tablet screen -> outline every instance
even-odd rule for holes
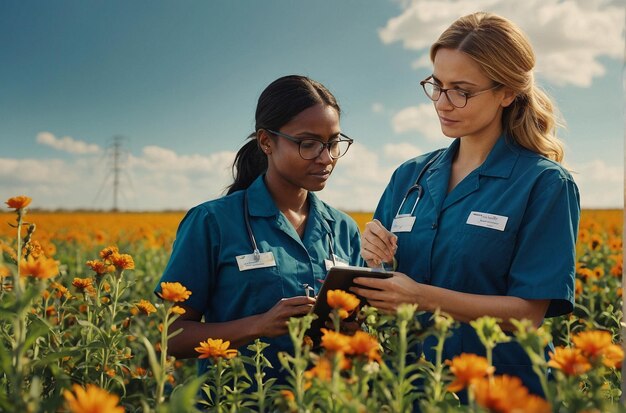
[[[359,277],[389,278],[394,274],[378,269],[373,269],[365,267],[347,266],[335,266],[330,269],[323,283],[312,311],[318,316],[313,322],[309,331],[308,335],[315,339],[321,335],[320,329],[325,327],[330,318],[331,309],[328,305],[327,300],[327,292],[331,290],[343,290],[350,293],[349,289],[353,284],[353,279]],[[365,304],[363,298],[361,304]]]

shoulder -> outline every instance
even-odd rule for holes
[[[188,210],[180,226],[196,224],[202,222],[209,224],[218,224],[227,221],[233,217],[241,215],[243,208],[243,190],[235,193],[201,203]]]
[[[358,231],[358,227],[355,220],[348,214],[336,208],[331,206],[325,202],[319,199],[320,208],[324,209],[327,216],[338,225],[345,225]]]
[[[446,149],[439,149],[418,156],[413,158],[406,161],[396,168],[392,176],[403,176],[412,175],[420,171],[425,167],[428,162],[432,160],[436,157],[440,158],[443,153]]]
[[[519,147],[517,148],[519,155],[518,162],[519,164],[517,169],[519,173],[527,173],[534,177],[539,181],[543,181],[547,184],[562,181],[574,183],[574,180],[570,172],[561,164],[553,160],[547,158],[541,155],[526,149]]]

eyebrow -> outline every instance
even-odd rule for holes
[[[296,137],[304,139],[310,138],[317,139],[323,141],[325,141],[323,137],[317,134],[311,132],[307,132],[305,131],[292,135]],[[336,138],[340,138],[341,131],[336,133],[332,134],[328,140],[330,141],[331,140]]]
[[[454,81],[449,83],[452,85],[456,85],[454,86],[463,85],[474,86],[478,86],[477,84],[467,81]],[[442,83],[440,79],[438,79],[434,74],[432,75],[431,75],[433,79],[434,80],[439,83]]]

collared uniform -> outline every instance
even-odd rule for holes
[[[561,165],[513,143],[503,135],[499,139],[483,164],[462,180],[451,192],[447,193],[452,161],[460,143],[457,138],[426,171],[420,181],[424,192],[414,211],[416,219],[410,232],[398,232],[397,270],[422,283],[471,294],[514,296],[526,299],[551,299],[546,317],[558,316],[573,311],[575,274],[575,248],[580,212],[578,189],[571,176]],[[390,228],[403,198],[426,163],[435,153],[429,153],[406,162],[395,171],[376,209],[375,216],[386,228]],[[497,373],[518,375],[533,392],[541,394],[539,382],[532,370],[530,361],[518,343],[505,343],[494,348],[493,360]],[[467,322],[462,324],[445,343],[444,359],[450,359],[464,352],[484,355],[485,351],[472,327]],[[433,340],[424,343],[424,353],[427,359],[434,360]],[[405,202],[402,213],[408,213],[414,204],[416,191]]]
[[[204,315],[204,321],[208,323],[226,322],[266,312],[282,298],[306,295],[303,284],[308,284],[318,293],[327,272],[327,261],[331,260],[331,244],[337,261],[352,265],[362,265],[359,230],[353,219],[319,200],[314,193],[308,192],[309,213],[303,238],[300,238],[291,224],[276,206],[261,176],[247,189],[250,224],[259,249],[261,253],[272,252],[276,265],[271,267],[250,269],[241,272],[236,261],[237,256],[252,254],[253,248],[246,227],[244,215],[244,196],[246,191],[239,191],[224,197],[204,203],[191,209],[180,223],[169,262],[155,291],[160,291],[160,282],[179,282],[192,292],[185,304]],[[274,372],[268,372],[268,376],[274,375],[281,367],[277,358],[278,351],[290,351],[292,347],[288,334],[277,338],[260,338],[271,345],[264,352],[274,367]],[[198,365],[200,374],[205,371],[208,361],[203,358]],[[246,353],[245,348],[239,348],[241,352]]]

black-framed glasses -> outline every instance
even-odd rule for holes
[[[298,144],[299,148],[299,153],[302,158],[306,160],[311,160],[317,158],[322,152],[327,147],[329,154],[332,159],[337,159],[345,155],[354,140],[343,133],[339,133],[340,139],[334,139],[327,142],[317,139],[310,138],[300,139],[294,137],[283,133],[267,129],[268,132],[291,141]]]
[[[421,81],[420,84],[428,98],[435,102],[438,101],[442,94],[445,94],[449,102],[456,108],[464,108],[467,104],[468,99],[494,89],[501,87],[503,85],[498,84],[490,88],[471,93],[463,91],[459,89],[445,89],[431,81],[432,76],[429,77]]]

